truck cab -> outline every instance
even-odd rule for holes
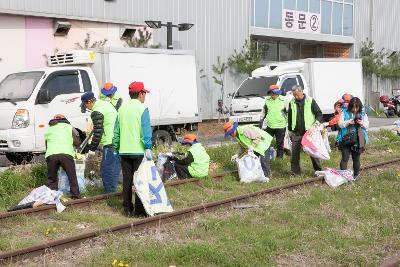
[[[287,106],[292,98],[291,89],[294,85],[300,85],[307,95],[309,90],[303,74],[298,71],[303,66],[300,64],[288,65],[284,65],[280,64],[270,64],[264,67],[259,68],[252,72],[252,76],[244,80],[242,83],[232,96],[230,119],[232,121],[242,123],[260,123],[262,112],[267,94],[268,88],[272,85],[278,85],[281,89],[285,98],[285,103]]]
[[[89,113],[82,114],[80,108],[80,98],[83,93],[88,91],[92,91],[97,95],[99,91],[96,80],[90,68],[83,66],[65,66],[63,67],[50,67],[42,68],[10,74],[3,79],[0,83],[0,153],[6,155],[7,159],[14,163],[19,164],[30,161],[34,154],[42,154],[45,150],[44,134],[48,127],[49,120],[56,114],[65,114],[73,127],[85,129],[89,120]]]

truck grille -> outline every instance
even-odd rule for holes
[[[254,109],[256,110],[247,110],[245,111],[241,110],[235,111],[233,112],[239,114],[246,113],[259,113],[263,110],[259,109]]]
[[[6,140],[0,140],[0,148],[8,148],[8,144]]]

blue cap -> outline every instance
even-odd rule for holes
[[[94,94],[93,92],[88,92],[84,93],[81,97],[81,102],[82,100],[81,107],[84,107],[85,102],[88,102],[90,100],[95,99]]]
[[[111,83],[106,83],[105,85],[104,83],[103,89],[102,87],[101,93],[106,96],[114,94],[117,90],[117,89],[118,88]]]

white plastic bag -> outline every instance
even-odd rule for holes
[[[55,204],[56,206],[57,212],[61,212],[65,210],[66,207],[61,203],[60,199],[63,194],[61,192],[53,190],[44,185],[39,187],[32,190],[29,195],[22,200],[20,201],[18,205],[21,205],[26,204],[32,202],[39,202],[45,204]]]
[[[353,170],[337,170],[329,168],[328,168],[324,171],[317,171],[314,173],[318,176],[324,176],[324,179],[326,183],[330,186],[334,188],[354,180],[353,174]]]
[[[75,164],[77,177],[78,181],[78,185],[80,193],[84,192],[86,189],[86,180],[84,176],[85,168],[85,161],[81,160],[75,160]],[[58,173],[58,191],[62,192],[63,193],[69,193],[70,189],[68,177],[65,171],[61,168],[60,169]]]
[[[147,214],[151,216],[162,213],[171,212],[173,211],[171,204],[166,192],[164,185],[162,181],[155,165],[153,161],[144,160],[139,167],[139,169],[135,172],[134,177],[134,184],[137,193],[142,202],[144,207]]]
[[[292,142],[291,142],[288,129],[286,129],[284,140],[284,149],[286,149],[290,151],[291,151],[292,147]]]
[[[304,152],[315,158],[326,160],[330,159],[329,153],[331,152],[327,133],[322,124],[317,123],[308,130],[304,135],[301,142]]]
[[[249,153],[241,158],[236,160],[238,167],[240,182],[248,183],[253,182],[268,182],[269,178],[265,176],[261,166],[260,159],[253,153],[249,152]]]

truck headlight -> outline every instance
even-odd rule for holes
[[[15,114],[13,119],[12,126],[11,128],[14,129],[24,128],[28,127],[30,122],[29,119],[29,114],[28,110],[24,109],[18,109]]]

